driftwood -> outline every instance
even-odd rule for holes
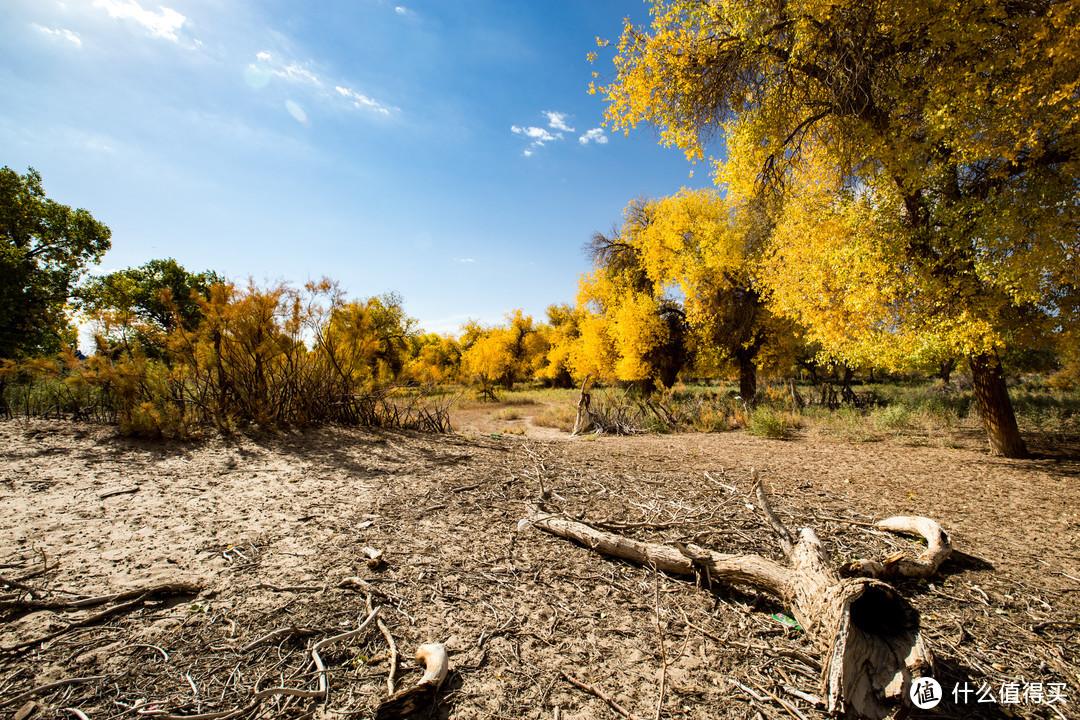
[[[677,547],[639,541],[600,530],[532,505],[527,520],[531,525],[564,538],[574,540],[599,553],[626,559],[661,571],[684,575],[704,575],[709,581],[750,586],[779,598],[807,633],[822,657],[819,693],[830,712],[841,712],[856,718],[884,718],[906,699],[912,680],[932,672],[932,654],[921,636],[918,612],[894,588],[876,577],[897,576],[927,577],[949,555],[948,537],[935,522],[922,518],[891,518],[878,524],[882,529],[923,534],[928,540],[928,550],[917,561],[893,556],[855,568],[872,577],[841,577],[813,529],[803,529],[796,540],[773,513],[754,472],[756,498],[779,539],[787,563],[783,564],[757,555],[724,554],[690,544]]]

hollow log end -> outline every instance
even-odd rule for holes
[[[921,636],[919,614],[906,599],[887,584],[875,580],[858,579],[845,581],[824,607],[821,641],[826,647],[822,672],[822,691],[831,712],[842,712],[850,717],[874,719],[887,717],[905,700],[912,681],[932,672],[932,657]]]

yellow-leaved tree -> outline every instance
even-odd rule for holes
[[[1022,458],[1028,453],[1017,426],[1000,361],[1001,350],[1017,344],[1075,342],[1077,318],[1070,314],[1080,285],[1080,193],[1080,3],[1051,1],[813,0],[750,3],[737,0],[653,0],[651,28],[625,27],[615,62],[617,76],[606,88],[609,121],[625,130],[644,122],[658,126],[663,140],[700,159],[710,139],[723,135],[727,156],[718,166],[718,179],[743,198],[764,195],[779,205],[772,267],[766,278],[779,306],[838,359],[893,366],[951,354],[967,357],[981,414],[993,454]]]
[[[733,363],[739,374],[740,396],[749,403],[756,397],[758,369],[765,358],[782,371],[793,365],[797,330],[792,322],[775,314],[764,296],[756,273],[763,247],[772,230],[772,221],[761,202],[743,200],[731,194],[726,198],[713,190],[686,190],[649,203],[650,224],[630,240],[639,251],[642,266],[656,286],[678,288],[692,344],[700,363]]]
[[[572,387],[574,376],[572,362],[573,349],[580,337],[580,330],[579,326],[580,312],[566,303],[550,305],[547,309],[548,324],[542,327],[548,343],[548,349],[542,366],[537,373],[540,378],[555,387]]]
[[[463,327],[460,343],[463,349],[461,364],[463,377],[476,383],[482,396],[495,399],[495,386],[500,385],[506,389],[512,389],[513,383],[536,378],[545,364],[549,346],[544,327],[535,325],[532,317],[517,309],[506,315],[507,326],[485,327],[472,320]]]
[[[630,203],[624,212],[624,223],[607,234],[595,233],[588,247],[594,261],[594,270],[580,278],[577,306],[583,318],[579,321],[580,340],[571,360],[577,376],[593,373],[600,378],[634,383],[648,391],[657,384],[670,388],[688,360],[685,314],[665,283],[657,281],[656,274],[649,272],[642,250],[642,237],[654,222],[654,209],[648,201],[640,199]]]

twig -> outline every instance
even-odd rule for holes
[[[659,591],[659,574],[654,565],[653,569],[654,575],[654,604],[656,624],[658,632],[661,661],[661,672],[659,692],[655,715],[655,720],[660,720],[666,688],[666,673],[667,663],[664,639],[664,634],[660,616]]]
[[[585,691],[593,694],[608,704],[611,708],[624,717],[630,720],[641,720],[637,716],[633,715],[619,704],[612,698],[593,686],[587,684],[577,680],[564,671],[560,669],[560,675],[571,684]]]
[[[729,682],[745,692],[746,694],[750,695],[753,699],[763,703],[767,702],[767,698],[760,695],[745,685],[732,678],[728,678]]]
[[[15,580],[0,576],[0,584],[23,590],[29,593],[35,600],[39,597],[36,590],[32,587]]]
[[[272,641],[279,638],[284,638],[294,636],[304,636],[316,634],[319,631],[293,626],[276,629],[245,645],[239,652],[246,653],[265,643]]]
[[[706,470],[703,475],[709,480],[715,484],[728,490],[734,493],[738,492],[736,487],[717,481]]]
[[[391,696],[395,694],[395,685],[398,660],[398,650],[393,636],[386,625],[380,617],[376,621],[377,626],[388,644],[389,650],[389,667],[387,679],[388,695]],[[374,610],[371,593],[365,595],[367,611],[374,614]]]
[[[778,704],[790,715],[797,720],[809,720],[800,710],[790,703],[778,697],[772,693],[761,688],[757,688],[766,695],[765,696]]]
[[[815,515],[815,519],[819,521],[829,521],[852,526],[871,528],[871,529],[880,530],[879,526],[873,523],[869,523],[828,516],[819,515]]]
[[[118,601],[123,601],[138,597],[146,593],[151,596],[162,595],[196,594],[202,590],[201,585],[184,582],[158,584],[149,588],[139,588],[127,591],[100,596],[87,597],[66,601],[5,601],[0,604],[0,608],[13,607],[34,610],[73,610]]]
[[[616,530],[632,530],[641,529],[656,530],[687,526],[700,525],[705,524],[712,520],[711,514],[709,517],[697,519],[675,520],[655,523],[643,522],[628,522],[597,520],[589,520],[588,524],[598,528],[615,531]]]
[[[822,699],[818,696],[798,690],[798,689],[788,685],[784,685],[783,689],[790,694],[803,700],[814,706],[821,706],[824,704]]]
[[[132,494],[140,490],[139,484],[128,488],[123,488],[99,494],[99,499],[103,500],[115,496],[123,494]]]
[[[149,597],[149,592],[145,592],[132,601],[115,606],[71,624],[66,627],[32,640],[1,648],[0,650],[7,652],[13,652],[46,642],[62,635],[76,628],[88,626],[108,617],[138,607]]]
[[[244,707],[236,709],[224,711],[219,711],[194,715],[174,715],[165,711],[159,710],[147,710],[139,709],[135,712],[142,716],[155,718],[158,720],[227,720],[231,718],[240,716],[249,712],[257,707],[261,700],[255,700]]]
[[[78,709],[68,707],[70,708],[63,708],[63,711],[72,713],[80,720],[90,720],[90,718],[82,711]]]
[[[454,487],[449,490],[452,493],[457,493],[475,489],[481,486],[483,483],[476,483],[474,484]]]
[[[745,649],[752,649],[764,651],[795,659],[804,664],[815,671],[820,671],[821,667],[819,662],[812,657],[803,652],[787,648],[778,648],[766,645],[751,644],[723,638],[689,621],[685,621],[687,625],[720,644],[726,644]]]
[[[1063,627],[1080,628],[1080,622],[1070,621],[1044,621],[1036,623],[1031,626],[1031,630],[1036,633],[1039,633],[1044,630],[1051,627]]]
[[[275,592],[318,592],[327,590],[326,586],[277,586],[267,582],[260,582],[260,587]]]
[[[319,673],[319,691],[325,700],[327,692],[327,683],[326,670],[318,651],[330,644],[351,638],[364,632],[369,624],[377,617],[382,606],[376,606],[357,629],[327,638],[314,644],[311,649],[311,654]]]
[[[160,652],[163,657],[163,662],[168,662],[169,656],[167,652],[162,648],[158,646],[150,644],[140,643],[128,645],[124,647],[140,647],[151,648]]]
[[[73,684],[87,682],[103,679],[107,676],[101,675],[95,676],[70,678],[46,684],[30,690],[0,703],[0,707],[4,707],[17,704],[34,696],[47,691]]]

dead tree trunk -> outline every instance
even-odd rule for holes
[[[532,506],[528,521],[537,528],[580,543],[593,550],[678,575],[703,575],[712,581],[751,586],[779,598],[806,631],[822,657],[821,693],[830,712],[842,712],[854,718],[884,718],[905,700],[912,680],[932,671],[932,656],[921,635],[918,612],[891,585],[871,577],[842,578],[812,529],[804,529],[795,541],[769,508],[764,492],[758,485],[758,500],[779,537],[788,564],[782,564],[759,556],[723,554],[693,545],[678,547],[643,542],[612,534]],[[916,563],[921,573],[932,566],[934,571],[949,553],[948,538],[934,522],[921,518],[926,524],[909,522],[912,518],[884,520],[880,527],[927,534],[928,550]],[[906,574],[909,568],[893,556],[881,562],[862,564],[860,570],[874,575]]]
[[[593,421],[589,409],[591,397],[587,390],[587,386],[592,373],[588,373],[583,381],[577,408],[577,413],[573,430],[571,434],[576,436],[581,433],[592,429]]]

